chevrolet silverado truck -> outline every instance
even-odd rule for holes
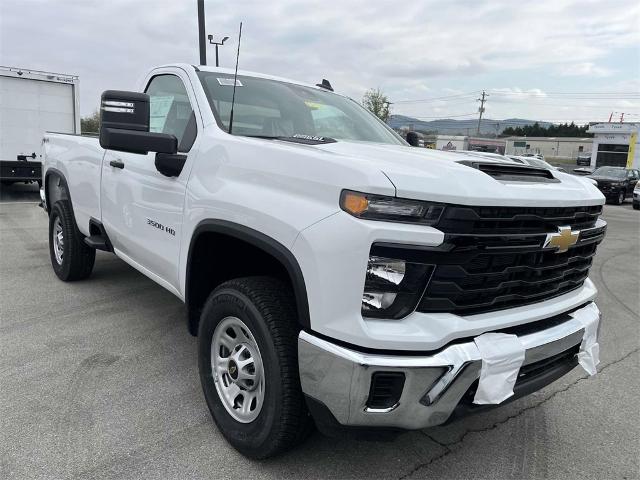
[[[96,250],[111,252],[185,302],[189,332],[198,337],[197,361],[204,395],[213,418],[225,438],[244,455],[261,459],[283,452],[301,442],[314,426],[329,434],[351,432],[373,434],[431,427],[507,402],[542,388],[581,364],[591,375],[597,370],[600,313],[594,302],[596,290],[588,275],[597,246],[605,235],[606,224],[600,217],[605,199],[595,186],[578,177],[495,159],[414,148],[355,101],[333,92],[328,82],[312,85],[250,72],[177,64],[155,68],[145,76],[139,92],[107,91],[102,94],[100,137],[49,133],[45,136],[42,198],[48,217],[51,267],[62,281],[85,280],[93,270]]]

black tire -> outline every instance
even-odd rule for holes
[[[633,209],[638,210],[640,210],[640,203],[633,203]]]
[[[624,191],[620,191],[616,196],[613,201],[613,203],[617,205],[621,205],[624,201],[625,197],[625,195]]]
[[[245,277],[225,282],[213,291],[206,302],[200,320],[198,357],[200,377],[206,400],[214,420],[226,440],[242,454],[253,459],[263,459],[285,452],[303,441],[312,430],[313,422],[307,410],[299,379],[297,351],[297,339],[299,331],[293,293],[287,285],[276,279],[268,277]],[[246,325],[258,346],[264,369],[265,394],[261,409],[256,418],[249,423],[242,423],[231,416],[218,394],[212,372],[211,355],[212,339],[217,325],[227,317],[236,317]]]
[[[49,218],[49,247],[51,262],[54,271],[59,278],[64,281],[72,281],[85,279],[91,274],[95,260],[95,250],[88,246],[84,242],[84,237],[78,229],[73,215],[70,202],[67,200],[59,200],[53,206]],[[56,256],[53,235],[54,227],[58,218],[59,220],[63,236],[63,253],[60,263]]]

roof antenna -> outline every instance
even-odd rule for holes
[[[240,22],[238,41],[236,61],[234,77],[232,100],[230,115],[228,133],[232,135],[232,130],[234,110],[235,97],[237,80],[237,76],[239,56],[241,39],[242,31],[242,22]]]

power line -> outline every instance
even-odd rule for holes
[[[492,95],[499,97],[519,97],[523,99],[532,98],[539,99],[543,99],[547,98],[551,100],[555,99],[570,100],[609,100],[607,101],[616,100],[635,100],[640,99],[640,94],[619,95],[615,96],[603,95],[591,95],[569,96],[559,96],[542,93],[541,94],[527,93],[508,93],[492,92]]]
[[[595,99],[612,100],[616,99],[615,95],[618,95],[620,99],[640,99],[640,93],[636,92],[524,92],[507,92],[492,90],[490,95],[505,96],[519,96],[524,98],[531,97],[541,98],[557,96],[571,96],[565,100]],[[474,97],[478,92],[465,92],[465,93],[443,96],[418,99],[400,100],[393,102],[396,104],[424,103],[435,101],[441,101],[451,99],[458,99],[466,97]]]
[[[444,116],[440,115],[436,116],[410,116],[410,118],[421,119],[439,119],[444,120],[452,118],[456,118],[476,115],[477,112],[473,112],[471,113],[456,115],[448,115]]]
[[[400,100],[393,102],[396,104],[419,103],[426,102],[435,101],[453,98],[457,98],[471,96],[475,96],[478,92],[469,92],[467,93],[462,93],[454,95],[445,96],[437,97],[433,97],[420,99],[406,100]]]
[[[549,92],[521,91],[510,91],[512,92],[498,90],[494,90],[491,91],[492,94],[501,95],[526,95],[535,96],[556,95],[560,96],[565,95],[589,95],[587,96],[596,95],[624,95],[622,96],[631,95],[640,95],[638,92]]]
[[[625,108],[629,106],[625,106],[607,105],[609,106],[600,105],[590,106],[592,105],[569,104],[544,103],[530,102],[523,99],[523,101],[512,100],[498,99],[494,99],[495,102],[499,104],[519,104],[525,106],[531,105],[553,107],[573,107],[587,109],[601,109],[610,110],[612,107],[617,108]],[[572,99],[564,99],[567,100],[574,100]]]

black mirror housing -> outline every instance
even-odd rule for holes
[[[160,153],[173,154],[177,152],[178,143],[176,136],[167,134],[115,128],[101,128],[100,135],[100,144],[104,149],[141,154],[146,154],[150,151]]]
[[[143,93],[113,90],[106,90],[101,97],[100,122],[101,128],[113,128],[149,132],[150,108],[150,100],[148,95]]]
[[[408,131],[406,135],[406,140],[411,146],[418,147],[424,147],[424,142],[421,137],[421,135],[416,132],[412,131]]]
[[[107,90],[102,94],[100,114],[100,145],[103,149],[142,154],[146,154],[150,151],[162,153],[173,154],[177,152],[178,144],[176,137],[169,134],[149,132],[150,124],[150,105],[149,96],[145,93],[111,90]]]
[[[186,155],[178,154],[157,153],[156,155],[155,162],[156,169],[163,175],[167,177],[176,177],[180,175],[186,161]]]

